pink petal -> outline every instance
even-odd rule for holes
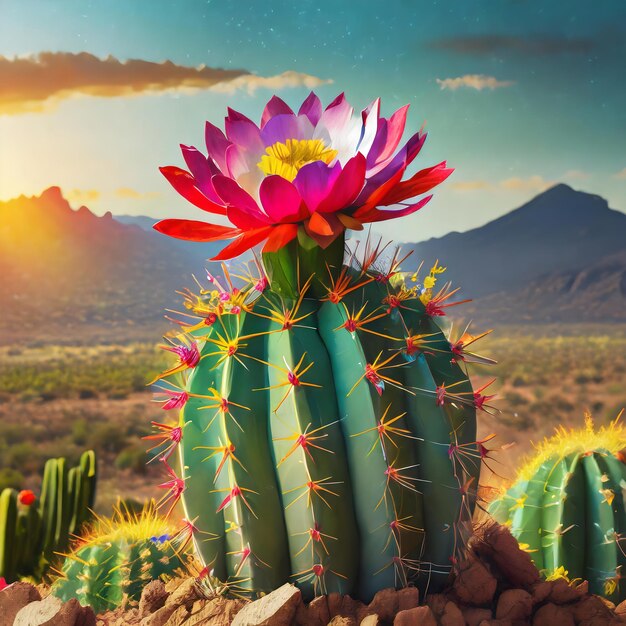
[[[217,127],[207,121],[205,125],[205,141],[209,157],[214,161],[217,166],[222,172],[226,171],[225,153],[230,143],[226,138],[223,132]]]
[[[262,213],[255,200],[242,188],[231,178],[221,175],[215,175],[212,180],[214,187],[224,203],[229,207],[234,207],[247,213],[254,218],[267,221],[267,217]]]
[[[312,90],[311,92],[302,104],[298,112],[298,115],[304,115],[309,119],[313,126],[316,126],[322,114],[322,107],[321,102],[317,95]]]
[[[351,205],[359,194],[363,186],[365,178],[366,162],[366,157],[359,153],[347,162],[334,183],[331,191],[317,209],[320,212],[335,212],[343,209]]]
[[[376,165],[387,162],[391,159],[401,139],[405,129],[406,121],[409,105],[405,105],[396,111],[389,120],[384,120],[385,123],[380,128],[369,155],[368,156],[368,169],[372,168]]]
[[[212,175],[219,173],[219,169],[211,160],[206,158],[196,147],[181,145],[181,150],[186,163],[195,180],[197,185],[204,194],[212,201],[221,204],[221,200],[215,191],[211,182]]]
[[[293,115],[293,111],[282,99],[275,95],[267,103],[262,114],[261,123],[261,128],[263,128],[268,121],[273,117],[280,114],[289,114]]]
[[[260,130],[254,123],[246,118],[245,120],[238,119],[234,120],[227,118],[225,124],[226,135],[230,142],[239,146],[250,152],[261,153],[265,150],[261,139]]]
[[[314,213],[322,202],[327,198],[334,183],[340,173],[341,168],[338,162],[332,167],[321,161],[315,161],[304,166],[300,169],[293,182],[308,209],[309,213]]]
[[[247,231],[264,227],[268,225],[269,221],[267,217],[263,215],[260,216],[247,210],[234,206],[229,206],[227,209],[227,216],[231,223],[243,231]]]
[[[327,107],[322,114],[319,125],[323,125],[327,129],[332,137],[340,134],[345,127],[352,116],[353,108],[347,101],[343,92],[332,102]]]
[[[259,196],[264,209],[266,213],[274,223],[294,221],[299,221],[308,216],[308,212],[296,187],[289,181],[277,175],[269,175],[261,183],[259,191]]]
[[[261,132],[261,137],[265,146],[270,146],[278,142],[284,143],[289,139],[311,139],[313,132],[313,126],[306,116],[297,116],[293,114],[280,114],[273,117],[266,123]]]
[[[198,187],[194,178],[190,173],[175,166],[167,166],[159,168],[161,172],[179,194],[199,208],[208,212],[224,215],[226,214],[226,208],[220,204],[212,201],[204,195]]]
[[[243,114],[227,106],[227,116],[224,120],[237,121],[246,121],[250,122],[254,124],[251,119],[247,117]]]
[[[241,147],[232,143],[226,151],[226,174],[236,180],[240,178],[249,171],[249,166],[245,150]]]

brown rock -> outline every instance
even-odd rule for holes
[[[490,619],[488,620],[483,620],[478,626],[513,626],[513,622],[508,619]]]
[[[64,603],[59,599],[51,595],[42,600],[33,602],[25,606],[18,611],[13,622],[14,626],[73,626],[80,611],[80,605],[75,598],[66,603]]]
[[[229,599],[219,596],[208,600],[199,600],[194,603],[187,619],[184,623],[185,626],[198,626],[208,624],[212,626],[229,626],[237,613],[245,604],[244,600]]]
[[[16,615],[23,607],[32,602],[41,600],[41,596],[38,590],[32,584],[25,582],[15,582],[4,589],[0,594],[0,615],[4,623],[11,625]]]
[[[400,611],[396,616],[393,622],[393,626],[437,626],[437,622],[429,606],[419,606],[411,609]]]
[[[574,602],[584,595],[584,590],[579,587],[575,587],[571,585],[563,577],[553,581],[553,587],[548,599],[551,602],[562,605]]]
[[[532,622],[533,626],[574,626],[575,623],[574,618],[570,610],[552,603],[548,603],[539,608],[535,614]]]
[[[309,603],[307,607],[307,621],[303,623],[307,626],[325,626],[330,620],[330,615],[326,596],[318,596]]]
[[[462,613],[465,620],[466,626],[479,626],[480,623],[484,621],[488,621],[492,618],[492,614],[491,610],[483,608],[470,607],[466,607],[462,609]]]
[[[589,626],[597,624],[609,624],[611,620],[614,616],[610,609],[605,605],[599,597],[595,596],[586,596],[576,603],[572,608],[575,620],[579,624],[585,624],[585,626]]]
[[[172,606],[177,607],[182,606],[193,605],[194,601],[200,598],[195,578],[186,578],[166,597],[164,606]]]
[[[346,616],[336,615],[328,624],[328,626],[358,626],[355,618]]]
[[[476,560],[471,560],[462,564],[459,572],[454,582],[453,587],[455,593],[461,602],[469,605],[478,606],[487,605],[491,603],[497,587],[497,581],[480,561]]]
[[[329,612],[330,617],[332,618],[335,616],[340,614],[341,610],[343,596],[337,592],[333,592],[327,595],[327,601]]]
[[[153,613],[143,618],[140,623],[141,626],[164,626],[177,607],[173,605],[166,605]]]
[[[189,615],[186,605],[182,605],[178,606],[170,616],[164,626],[182,626],[186,621]]]
[[[392,622],[398,610],[398,604],[399,602],[397,590],[390,588],[379,590],[375,595],[373,599],[368,606],[370,610],[379,615],[382,621]]]
[[[626,599],[616,606],[615,613],[618,615],[626,615]]]
[[[366,616],[360,621],[359,626],[380,626],[380,619],[378,615],[374,614],[371,614]]]
[[[547,599],[551,592],[553,587],[554,583],[553,581],[540,581],[532,586],[531,591],[532,598],[533,604],[538,604],[543,602]]]
[[[290,626],[294,620],[298,605],[302,602],[300,590],[291,584],[287,583],[281,587],[261,598],[244,606],[235,616],[231,626]]]
[[[398,604],[398,611],[406,610],[417,607],[419,604],[419,590],[415,587],[408,587],[401,589],[397,592]]]
[[[85,607],[79,605],[78,611],[74,625],[75,626],[96,626],[97,621],[96,616],[92,608],[88,606],[83,606]]]
[[[147,584],[143,589],[139,603],[139,612],[142,617],[154,612],[164,606],[166,600],[169,595],[165,589],[164,583],[160,580],[154,580]]]
[[[430,607],[434,615],[438,618],[443,615],[448,599],[442,594],[428,594],[425,600],[425,604]]]
[[[476,554],[497,568],[502,576],[511,586],[529,589],[540,580],[540,576],[528,553],[520,549],[517,541],[506,527],[493,523],[483,527],[479,536],[473,541],[473,548]]]
[[[442,614],[439,620],[440,626],[465,626],[465,620],[459,607],[455,603],[448,601],[445,606]]]
[[[532,612],[532,596],[527,592],[522,589],[511,589],[503,592],[499,597],[496,612],[496,619],[524,620],[528,619]]]
[[[368,606],[362,606],[357,611],[356,618],[358,623],[361,624],[365,623],[369,625],[376,625],[381,623],[379,616],[371,611]]]
[[[187,578],[179,577],[177,578],[173,578],[168,581],[165,585],[165,589],[168,594],[172,593],[180,586],[186,581],[190,579]]]
[[[352,616],[356,617],[358,608],[365,606],[361,602],[352,598],[351,596],[346,595],[342,597],[341,614],[347,616]]]

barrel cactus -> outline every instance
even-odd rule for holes
[[[329,592],[351,593],[368,601],[378,589],[416,584],[433,591],[446,580],[464,544],[473,509],[481,455],[476,439],[475,408],[483,408],[486,397],[472,390],[465,366],[470,335],[451,342],[437,322],[456,301],[450,285],[435,285],[443,268],[436,264],[423,279],[401,273],[399,253],[369,244],[349,254],[345,249],[345,230],[415,212],[431,197],[404,202],[427,191],[450,175],[444,162],[399,182],[426,137],[418,132],[396,153],[406,118],[406,107],[387,119],[380,117],[376,100],[356,122],[343,95],[324,109],[313,93],[296,114],[276,96],[266,106],[260,127],[232,109],[226,119],[226,135],[207,122],[208,158],[194,148],[182,147],[190,172],[170,166],[161,171],[183,196],[205,211],[226,215],[234,227],[177,219],[164,220],[154,227],[161,232],[189,240],[234,239],[216,258],[230,259],[265,240],[261,258],[239,273],[225,267],[221,279],[210,275],[197,294],[187,290],[179,328],[163,347],[179,358],[160,378],[159,391],[165,409],[178,411],[178,421],[154,424],[157,455],[167,472],[162,502],[169,510],[181,498],[187,519],[194,521],[197,555],[217,579],[252,595],[272,590],[286,581],[296,582],[306,598]],[[169,460],[177,450],[181,469],[174,470]]]
[[[163,576],[173,576],[180,570],[184,570],[186,566],[181,534],[172,532],[171,524],[158,515],[154,507],[149,506],[136,516],[119,509],[111,519],[99,518],[87,536],[79,541],[72,552],[67,554],[59,576],[52,586],[52,594],[65,601],[76,597],[84,606],[91,606],[96,613],[116,608],[128,601],[138,601],[146,584]]]
[[[591,417],[587,416],[585,427],[579,430],[558,429],[554,436],[540,444],[536,454],[520,470],[513,486],[490,505],[489,511],[496,520],[509,525],[513,534],[527,550],[538,568],[550,577],[554,572],[567,573],[568,578],[588,580],[590,592],[606,596],[616,603],[626,599],[626,585],[620,582],[626,565],[624,538],[626,531],[626,504],[623,491],[626,484],[626,458],[622,450],[626,447],[626,431],[619,418],[607,425],[595,430]]]

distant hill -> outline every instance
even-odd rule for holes
[[[163,309],[179,302],[174,290],[191,284],[191,272],[201,273],[207,259],[217,248],[199,244],[182,245],[153,231],[149,232],[137,225],[119,223],[109,212],[100,218],[83,206],[74,211],[57,187],[51,187],[37,197],[22,197],[0,204],[0,307],[0,344],[19,340],[37,340],[74,341],[84,336],[111,340],[158,338],[159,331],[166,327],[163,320]]]
[[[141,216],[125,215],[115,215],[114,218],[117,221],[123,224],[139,226],[141,228],[149,232],[151,231],[153,226],[158,220],[147,216],[139,215]]]
[[[475,300],[472,305],[462,307],[463,314],[473,314],[477,320],[494,321],[500,323],[526,321],[626,321],[626,295],[623,290],[626,279],[626,215],[608,207],[607,201],[598,196],[574,190],[567,185],[559,184],[534,198],[523,206],[481,227],[462,233],[454,232],[442,237],[414,244],[403,244],[403,250],[414,250],[409,265],[415,266],[422,258],[426,265],[439,258],[448,268],[445,276],[461,289],[462,294]]]

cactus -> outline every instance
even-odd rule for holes
[[[626,430],[618,418],[607,426],[595,430],[591,417],[587,415],[585,427],[579,430],[558,429],[554,436],[540,444],[536,454],[521,468],[513,485],[499,498],[490,504],[489,512],[497,521],[509,525],[513,534],[528,551],[535,564],[548,578],[555,572],[562,572],[571,579],[581,578],[588,581],[590,592],[605,596],[616,603],[626,600],[626,586],[620,581],[626,565],[625,547],[622,543],[626,532],[626,503],[623,489],[626,484],[626,459],[622,451],[626,444]]]
[[[146,584],[163,576],[172,576],[186,565],[184,557],[177,547],[180,536],[171,535],[170,524],[157,514],[153,506],[148,506],[140,514],[131,514],[117,510],[112,519],[99,518],[89,533],[79,541],[72,552],[66,555],[60,577],[54,581],[51,590],[54,595],[65,601],[75,597],[84,605],[92,607],[96,613],[116,608],[128,601],[138,601]]]
[[[170,511],[181,498],[187,519],[193,521],[195,547],[200,558],[217,579],[250,596],[269,591],[288,581],[297,583],[306,598],[329,592],[351,593],[369,601],[378,589],[416,584],[432,592],[445,583],[469,533],[483,448],[476,441],[475,408],[484,408],[486,397],[473,391],[465,367],[473,337],[466,333],[453,342],[436,322],[456,303],[450,284],[434,289],[442,268],[436,263],[421,285],[401,274],[399,252],[391,255],[380,245],[345,257],[345,230],[415,212],[431,198],[402,202],[427,191],[451,174],[444,161],[400,182],[406,166],[418,153],[426,135],[418,133],[393,157],[402,133],[406,108],[387,120],[379,118],[378,100],[350,123],[352,111],[342,94],[323,111],[316,95],[311,93],[296,116],[282,100],[272,97],[264,112],[260,130],[250,119],[230,109],[226,124],[227,137],[207,122],[208,159],[194,148],[182,147],[190,172],[171,166],[161,171],[181,195],[205,211],[227,215],[234,227],[172,218],[155,224],[156,230],[178,238],[201,241],[233,239],[215,259],[230,259],[266,240],[260,261],[246,270],[248,277],[234,277],[224,268],[224,284],[209,274],[210,285],[196,294],[186,291],[180,332],[169,335],[163,348],[177,355],[178,361],[162,375],[159,390],[165,409],[179,410],[178,422],[153,424],[158,432],[151,436],[167,475],[161,504]],[[177,473],[169,461],[178,450],[181,470]],[[347,144],[359,149],[345,155]]]
[[[95,496],[96,472],[96,459],[94,451],[87,451],[81,456],[79,465],[68,470],[64,458],[48,459],[44,469],[41,500],[20,505],[16,490],[6,489],[0,495],[0,575],[11,582],[21,576],[32,576],[39,580],[53,559],[56,552],[67,550],[71,536],[79,534],[83,524],[90,518]]]

